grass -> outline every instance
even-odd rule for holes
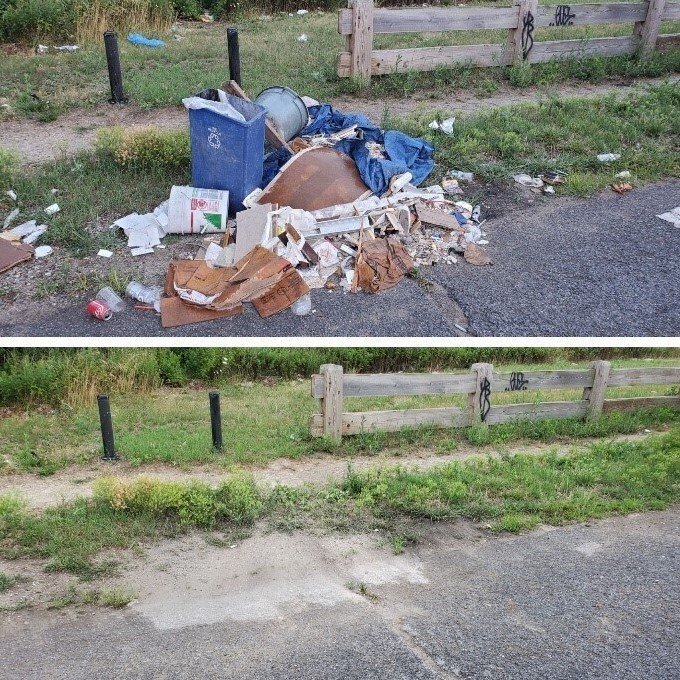
[[[251,382],[226,380],[216,383],[220,388],[225,451],[220,454],[212,450],[207,389],[165,388],[138,395],[124,393],[111,401],[117,449],[128,463],[139,466],[160,463],[186,468],[205,463],[222,466],[261,465],[279,457],[298,458],[322,452],[348,456],[389,452],[397,455],[427,447],[446,453],[465,441],[475,446],[498,445],[523,439],[550,442],[634,432],[678,421],[680,414],[676,410],[660,409],[637,412],[612,412],[595,422],[569,420],[508,423],[487,428],[437,430],[432,428],[408,429],[395,433],[372,432],[347,438],[339,445],[309,436],[309,418],[316,409],[307,380]],[[9,413],[0,420],[0,460],[6,460],[0,474],[21,470],[45,474],[63,467],[92,463],[102,455],[96,407],[91,401],[89,406],[77,407],[65,404],[59,409],[28,409]],[[464,406],[466,395],[438,395],[429,397],[354,398],[345,400],[346,410],[397,409],[451,405]],[[538,399],[571,400],[580,398],[580,390],[558,390],[544,392],[498,393],[493,403],[513,403]],[[608,396],[645,396],[671,394],[675,388],[666,386],[609,389]],[[503,370],[543,370],[584,367],[587,363],[557,362],[537,365],[509,364]],[[677,360],[619,360],[612,363],[618,367],[677,365]]]
[[[405,517],[438,520],[462,517],[487,524],[492,531],[520,532],[541,523],[559,524],[646,510],[661,510],[680,500],[680,427],[663,435],[652,436],[638,442],[600,442],[568,454],[518,455],[456,462],[423,471],[394,466],[357,472],[350,469],[343,482],[320,488],[276,486],[272,491],[257,488],[247,478],[231,477],[215,489],[193,482],[182,484],[141,479],[129,484],[113,479],[103,479],[92,500],[81,500],[31,515],[16,497],[0,496],[0,556],[5,558],[36,557],[45,559],[48,570],[67,571],[88,579],[102,570],[95,558],[106,548],[128,548],[146,540],[175,535],[190,528],[230,528],[246,526],[265,516],[273,529],[295,530],[319,521],[326,529],[360,531],[375,527],[389,533],[392,551],[399,554],[414,537],[399,530],[399,521]],[[122,606],[128,602],[122,595],[100,596],[98,601],[109,606]],[[53,602],[54,608],[74,603],[77,595],[70,591]]]
[[[560,191],[572,195],[587,196],[615,181],[614,176],[619,170],[630,170],[632,184],[677,175],[680,171],[680,88],[673,84],[665,84],[620,99],[613,95],[594,99],[574,98],[563,99],[551,98],[537,104],[524,104],[490,109],[458,120],[454,136],[437,135],[427,129],[427,125],[432,119],[432,113],[416,115],[406,121],[394,121],[395,125],[410,133],[428,138],[436,147],[435,160],[443,172],[452,167],[474,172],[485,180],[502,182],[520,172],[526,172],[534,176],[549,169],[567,173],[566,183]],[[600,163],[596,154],[611,151],[621,154],[621,159],[611,164]]]
[[[271,85],[282,84],[320,100],[358,92],[352,80],[338,78],[335,73],[336,56],[344,49],[343,37],[337,33],[337,16],[335,12],[315,13],[302,16],[277,15],[238,21],[243,81],[246,90],[254,94]],[[370,89],[362,94],[378,101],[387,96],[411,96],[417,92],[441,96],[460,88],[473,91],[482,96],[489,96],[502,84],[519,87],[531,85],[549,86],[566,81],[600,82],[608,78],[633,78],[669,74],[679,69],[677,50],[642,62],[633,57],[620,57],[562,61],[533,67],[530,74],[507,67],[476,69],[463,65],[431,72],[398,74],[374,78]],[[178,105],[182,98],[208,87],[215,87],[226,79],[228,72],[224,24],[204,25],[184,24],[176,35],[167,35],[165,48],[157,50],[132,45],[124,40],[120,41],[124,86],[132,101],[144,108]],[[105,103],[109,95],[106,64],[102,46],[94,44],[72,54],[22,55],[4,55],[0,65],[0,96],[8,99],[14,114],[48,121],[69,108]],[[379,35],[375,37],[375,49],[500,42],[506,41],[507,31],[463,31],[452,33]],[[536,33],[537,40],[560,38],[582,39],[631,34],[632,24],[539,29]],[[661,33],[677,33],[680,21],[662,23]],[[298,42],[297,38],[302,32],[309,36],[308,42]]]
[[[567,173],[567,183],[558,188],[558,193],[582,196],[590,195],[615,181],[615,174],[622,169],[630,170],[633,185],[680,173],[680,88],[672,84],[663,84],[644,91],[634,92],[625,97],[548,99],[538,104],[519,104],[491,109],[459,119],[453,137],[434,133],[426,127],[434,117],[447,115],[438,111],[416,114],[404,120],[386,120],[389,126],[429,139],[435,146],[435,170],[429,179],[437,182],[451,167],[474,171],[484,181],[510,185],[512,175],[519,172],[540,173],[552,168]],[[60,212],[50,219],[50,244],[64,247],[76,256],[92,256],[100,248],[116,249],[125,243],[121,230],[109,229],[114,220],[133,211],[143,212],[151,210],[167,197],[171,185],[189,183],[189,162],[179,169],[173,160],[170,165],[148,163],[119,165],[108,151],[99,155],[87,153],[45,164],[36,169],[17,172],[11,186],[19,194],[23,220],[42,219],[44,207],[53,201],[52,188],[59,189]],[[67,288],[90,289],[100,282],[75,280],[66,262],[42,293],[46,296]],[[610,152],[621,153],[621,159],[611,164],[597,162],[597,153]],[[124,288],[129,276],[113,269],[108,277]],[[0,194],[0,212],[5,213],[12,209],[8,198]],[[178,137],[177,132],[154,135]]]

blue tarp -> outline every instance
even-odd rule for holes
[[[130,33],[127,37],[128,41],[134,44],[157,48],[164,47],[165,43],[163,40],[150,38],[137,33]]]
[[[394,176],[408,171],[413,175],[412,183],[417,186],[422,183],[434,167],[433,155],[434,149],[429,143],[422,139],[412,137],[397,131],[388,131],[384,133],[365,116],[361,114],[344,114],[327,104],[309,107],[309,111],[312,122],[300,132],[300,136],[320,134],[332,134],[349,127],[356,125],[363,131],[363,140],[353,139],[341,141],[333,147],[353,158],[363,180],[375,194],[381,195],[388,188],[390,179]],[[266,186],[276,175],[279,169],[292,155],[284,149],[279,149],[265,159],[262,187]],[[365,142],[376,142],[384,145],[386,159],[370,158]]]

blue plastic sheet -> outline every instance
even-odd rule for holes
[[[303,136],[321,134],[332,134],[349,127],[356,125],[363,131],[363,139],[341,140],[334,148],[352,158],[355,162],[363,180],[375,194],[381,195],[388,188],[390,179],[394,176],[409,171],[413,176],[412,183],[417,186],[422,183],[434,167],[433,155],[434,151],[433,147],[423,139],[410,137],[398,131],[388,131],[384,133],[363,114],[344,114],[327,104],[309,107],[312,122],[299,134]],[[262,186],[266,186],[276,175],[279,169],[292,155],[284,149],[279,149],[265,159]],[[386,158],[370,158],[365,142],[376,142],[384,145]]]
[[[128,41],[134,44],[157,48],[164,47],[166,43],[162,40],[158,39],[154,39],[148,38],[140,34],[136,33],[130,33],[127,37]]]

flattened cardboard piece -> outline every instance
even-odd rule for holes
[[[193,260],[172,260],[169,264],[166,276],[164,290],[165,295],[169,296],[173,296],[177,295],[175,285],[180,288],[186,288],[189,281],[201,264],[201,261]]]
[[[237,262],[249,252],[254,247],[261,244],[266,229],[268,213],[275,209],[272,203],[267,203],[236,213],[236,244],[235,261]]]
[[[419,220],[424,224],[452,230],[461,230],[461,226],[457,219],[453,216],[438,210],[432,209],[420,203],[416,203],[416,212]]]
[[[409,270],[413,268],[413,260],[398,239],[394,238],[379,239],[362,241],[355,269],[355,279],[358,287],[368,292],[377,292],[391,288],[398,283]]]
[[[257,245],[248,253],[242,258],[238,260],[234,266],[235,272],[227,278],[230,283],[237,283],[256,278],[261,280],[270,277],[291,265],[288,261],[279,257],[263,246]]]
[[[329,147],[313,147],[301,151],[290,159],[281,169],[278,174],[263,191],[257,203],[263,204],[269,202],[300,209],[311,211],[346,203],[352,203],[370,190],[364,183],[353,159]]]
[[[195,291],[207,296],[217,295],[223,290],[233,272],[230,268],[214,268],[208,265],[206,261],[202,260],[192,276],[186,283],[185,288]]]
[[[169,328],[196,323],[229,317],[239,314],[243,311],[243,305],[238,305],[227,310],[223,310],[219,311],[196,306],[184,303],[178,296],[161,299],[161,324],[163,328]]]
[[[20,263],[30,260],[33,256],[34,252],[34,248],[30,245],[19,243],[15,244],[12,242],[4,239],[0,239],[0,273],[8,270]]]
[[[309,287],[302,278],[297,270],[291,268],[285,272],[284,276],[279,281],[257,297],[251,299],[253,305],[261,317],[265,318],[280,312],[288,308],[297,300],[304,295],[309,292]]]
[[[473,243],[469,243],[466,248],[464,254],[464,258],[468,263],[479,266],[493,265],[493,260],[489,257],[484,248]]]
[[[220,296],[208,305],[210,308],[217,309],[229,308],[244,301],[249,301],[279,281],[284,276],[284,272],[279,272],[265,279],[249,279],[233,285],[229,285]]]

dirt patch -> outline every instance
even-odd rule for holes
[[[260,469],[250,469],[257,481],[270,487],[279,484],[296,487],[306,484],[323,485],[330,481],[342,479],[350,466],[357,471],[379,466],[397,465],[412,466],[422,471],[452,461],[478,457],[518,453],[539,454],[549,450],[564,454],[576,447],[582,448],[598,440],[584,439],[574,443],[554,445],[533,442],[517,444],[508,447],[480,448],[460,444],[455,452],[447,454],[436,454],[428,449],[401,456],[389,455],[362,456],[338,458],[328,455],[323,455],[296,460],[281,458]],[[124,462],[112,464],[100,462],[85,468],[70,468],[49,477],[21,474],[0,476],[0,494],[17,493],[25,498],[30,508],[38,510],[82,497],[91,497],[94,480],[102,476],[113,475],[125,481],[131,481],[140,476],[147,476],[166,481],[198,480],[216,486],[228,473],[225,469],[214,466],[198,466],[186,471],[158,464],[142,467],[133,467]],[[651,432],[611,437],[610,441],[637,441],[650,436]]]

